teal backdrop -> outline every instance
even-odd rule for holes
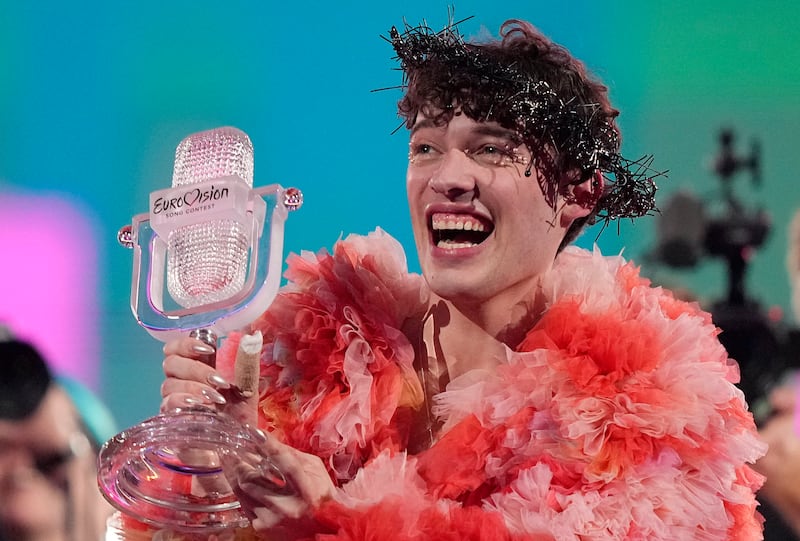
[[[395,112],[398,91],[371,91],[400,84],[390,45],[380,37],[393,25],[426,21],[436,29],[445,23],[452,3],[438,0],[306,2],[173,0],[38,2],[0,1],[0,192],[17,196],[58,195],[78,207],[95,233],[78,240],[94,246],[97,255],[87,276],[96,281],[92,312],[97,322],[98,373],[90,383],[109,405],[123,427],[158,412],[161,346],[136,324],[129,308],[131,253],[116,244],[116,230],[147,208],[149,192],[169,186],[175,145],[189,133],[224,125],[235,125],[249,134],[255,146],[256,186],[276,182],[303,189],[307,202],[287,223],[285,251],[316,250],[351,232],[366,233],[380,225],[407,246],[411,270],[417,270],[405,199],[404,181],[407,141]],[[717,198],[720,183],[709,167],[722,126],[736,129],[741,152],[756,137],[763,148],[763,185],[755,188],[745,173],[733,179],[747,205],[768,209],[773,227],[766,244],[755,254],[748,277],[748,291],[766,307],[781,310],[789,323],[789,291],[785,267],[786,225],[800,198],[795,179],[800,111],[800,39],[795,23],[800,17],[800,2],[726,0],[654,2],[554,2],[510,0],[497,3],[466,0],[455,3],[455,19],[475,16],[461,26],[466,36],[495,35],[505,18],[527,18],[582,59],[610,86],[612,100],[621,111],[625,156],[654,155],[656,168],[670,170],[669,180],[662,181],[661,200],[677,189],[690,189],[701,197]],[[647,257],[655,242],[655,219],[647,218],[635,223],[614,224],[599,237],[597,228],[586,232],[577,243],[634,258],[655,281],[691,289],[703,302],[717,299],[725,293],[725,268],[719,260],[707,259],[697,269],[674,271],[652,264]],[[27,265],[16,253],[1,253],[3,265]],[[14,313],[3,314],[13,328]],[[45,301],[36,310],[48,311]]]

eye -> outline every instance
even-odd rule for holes
[[[76,455],[70,450],[65,450],[61,451],[57,451],[44,454],[35,458],[35,466],[37,470],[47,477],[52,477],[58,474],[61,469]]]
[[[414,151],[417,154],[428,154],[432,151],[432,147],[426,143],[422,143],[415,146]]]
[[[527,164],[529,156],[525,147],[518,142],[510,140],[504,140],[500,141],[490,141],[476,146],[474,150],[467,151],[467,154],[475,161],[483,166],[498,167],[503,167],[515,164]]]
[[[408,158],[410,163],[416,164],[433,160],[439,154],[433,146],[427,143],[416,143],[412,142],[409,146],[409,154]]]
[[[500,166],[507,165],[513,162],[515,154],[511,145],[505,144],[488,143],[480,146],[476,149],[468,153],[478,163],[489,166]]]

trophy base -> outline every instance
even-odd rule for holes
[[[235,528],[223,530],[203,531],[199,530],[190,532],[165,529],[154,527],[137,522],[117,511],[107,519],[104,541],[254,541],[259,538],[252,528]]]
[[[158,415],[118,434],[104,445],[99,454],[98,484],[105,497],[116,509],[136,520],[155,527],[184,532],[212,532],[246,527],[250,524],[225,475],[222,463],[245,463],[268,472],[276,488],[288,488],[285,479],[260,449],[254,432],[228,416],[202,407],[192,407]]]

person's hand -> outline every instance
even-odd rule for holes
[[[800,535],[800,436],[797,432],[797,426],[795,416],[797,396],[800,389],[796,384],[777,388],[769,397],[775,414],[760,431],[760,436],[769,446],[768,453],[754,465],[754,469],[766,477],[760,494],[776,507],[786,522],[791,525],[796,532]]]
[[[224,379],[213,367],[203,361],[215,353],[212,347],[199,340],[187,337],[168,342],[164,348],[165,357],[163,363],[163,370],[166,377],[161,387],[162,400],[161,405],[162,412],[194,405],[201,405],[222,411],[244,424],[257,426],[257,413],[258,395],[245,396],[229,382]]]
[[[242,505],[242,509],[251,520],[254,528],[259,531],[269,532],[270,539],[292,539],[314,531],[316,527],[311,511],[331,496],[334,486],[321,458],[297,450],[256,429],[260,454],[239,458],[226,452],[220,455],[228,482]],[[246,397],[203,360],[213,353],[213,349],[203,342],[192,338],[185,337],[167,343],[164,348],[165,357],[163,367],[166,378],[161,387],[162,400],[161,407],[162,412],[193,405],[201,405],[222,411],[253,427],[257,426],[257,412],[258,394]],[[262,461],[262,455],[270,457],[268,461]]]
[[[305,453],[280,442],[272,436],[259,432],[261,455],[247,457],[243,460],[225,464],[226,475],[230,484],[256,531],[269,534],[270,540],[288,540],[311,535],[319,529],[312,512],[333,494],[334,485],[320,457]]]

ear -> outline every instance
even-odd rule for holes
[[[593,211],[603,193],[604,185],[604,178],[601,171],[597,170],[589,178],[578,184],[567,184],[563,190],[563,209],[561,213],[561,217],[562,225],[567,227],[577,219],[585,217]]]

